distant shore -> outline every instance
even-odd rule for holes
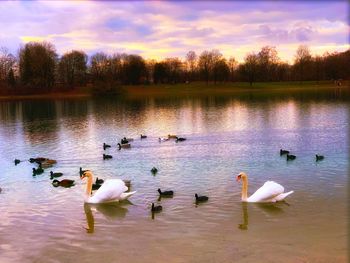
[[[267,93],[271,92],[272,94],[279,93],[284,93],[282,94],[306,91],[313,92],[313,91],[329,89],[343,89],[349,88],[349,82],[343,82],[341,87],[330,81],[322,82],[309,81],[311,82],[262,82],[254,83],[252,87],[247,83],[243,82],[208,84],[201,82],[195,82],[187,84],[183,83],[179,84],[140,85],[134,86],[122,86],[122,96],[134,98],[149,97],[162,97],[185,96],[231,95],[242,93]],[[23,95],[0,95],[0,100],[16,100],[39,99],[78,99],[94,97],[91,88],[86,87],[63,92],[61,91],[41,94]]]

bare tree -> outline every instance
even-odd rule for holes
[[[180,82],[181,77],[183,70],[183,64],[181,60],[179,58],[175,57],[176,58],[169,58],[165,59],[165,62],[167,66],[169,75],[169,78],[172,84],[173,82],[174,84]]]
[[[253,83],[256,79],[258,72],[258,66],[259,56],[254,53],[249,53],[245,58],[245,62],[242,69],[243,73],[247,78],[250,84],[251,87]]]
[[[91,63],[90,72],[92,76],[93,82],[98,81],[105,81],[110,71],[110,62],[109,58],[106,54],[102,52],[98,52],[91,57]]]
[[[208,51],[204,50],[199,57],[198,65],[201,72],[208,86],[210,76],[213,66],[213,56],[212,52]]]
[[[59,62],[58,67],[59,77],[62,82],[70,86],[70,87],[74,87],[77,84],[81,85],[85,82],[85,78],[87,67],[87,60],[88,58],[86,54],[82,51],[72,51],[63,55]]]
[[[259,79],[263,81],[271,81],[276,78],[276,70],[279,59],[276,48],[271,46],[264,46],[258,54],[259,74]]]
[[[230,81],[232,81],[233,83],[234,79],[235,72],[237,69],[238,63],[234,57],[230,57],[227,63],[227,64],[229,68],[230,74]]]
[[[12,70],[16,62],[16,58],[10,53],[9,52],[7,48],[3,47],[1,47],[0,50],[0,81],[5,81],[9,75],[11,68]]]
[[[194,77],[195,70],[197,61],[197,56],[195,52],[193,51],[189,51],[186,55],[187,66],[190,74],[190,81],[193,81]]]
[[[295,61],[294,65],[299,74],[299,80],[302,81],[305,79],[305,69],[308,63],[310,62],[312,57],[311,56],[308,46],[304,45],[300,45],[297,50],[296,53],[295,57]]]
[[[47,42],[30,42],[20,49],[19,54],[19,64],[20,76],[22,84],[28,86],[32,88],[52,88],[54,84],[55,78],[55,71],[57,59],[57,56],[55,48],[51,43]]]

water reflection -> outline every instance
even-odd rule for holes
[[[102,214],[105,219],[110,220],[114,220],[118,218],[124,218],[128,212],[128,209],[121,206],[127,204],[132,204],[129,202],[123,202],[125,201],[118,203],[94,204],[92,204],[84,203],[84,210],[86,217],[87,225],[85,229],[87,230],[87,233],[94,233],[95,227],[95,221],[93,213],[93,211],[97,211],[98,213]]]
[[[238,228],[242,230],[247,230],[248,228],[248,203],[246,202],[242,202],[242,209],[243,223],[238,225]]]
[[[87,233],[94,233],[94,217],[91,209],[91,205],[86,203],[84,203],[84,210],[86,217],[87,225],[85,229],[87,230]]]
[[[175,261],[191,261],[194,249],[202,256],[204,251],[224,259],[237,259],[236,250],[249,255],[249,246],[253,243],[265,252],[255,261],[268,262],[267,256],[279,251],[276,261],[294,256],[303,258],[305,246],[314,247],[311,253],[318,255],[322,244],[322,251],[330,251],[329,257],[344,254],[346,241],[344,230],[347,222],[346,203],[346,190],[348,159],[349,100],[341,99],[334,100],[328,95],[321,99],[316,96],[292,98],[287,96],[279,98],[269,95],[264,98],[232,96],[223,98],[189,97],[163,99],[155,98],[99,100],[60,100],[41,103],[41,101],[0,102],[0,165],[1,169],[0,186],[5,192],[1,193],[0,207],[2,224],[0,242],[11,246],[7,253],[0,244],[1,261],[11,262],[12,255],[18,255],[18,262],[26,261],[29,254],[44,261],[53,257],[52,250],[56,249],[56,261],[67,262],[66,252],[70,251],[76,261],[86,261],[86,258],[117,254],[119,261],[138,262],[139,258],[131,258],[130,245],[141,256],[148,256],[143,262],[156,262],[164,260],[164,250]],[[70,189],[68,195],[65,189],[54,189],[47,174],[33,178],[30,171],[33,165],[27,162],[14,166],[15,157],[22,160],[39,156],[45,156],[58,160],[53,170],[64,173],[67,179],[76,180],[79,167],[96,171],[96,176],[106,179],[120,177],[131,180],[139,193],[131,198],[136,204],[158,199],[155,188],[171,188],[180,193],[173,200],[160,200],[166,202],[165,211],[156,216],[155,220],[150,220],[150,207],[146,210],[121,204],[103,205],[84,205],[85,216],[82,212],[81,190],[77,187]],[[267,180],[274,180],[299,193],[289,200],[294,204],[288,208],[285,204],[255,204],[232,202],[231,193],[239,200],[240,185],[234,185],[237,194],[232,192],[232,170],[245,170],[252,175],[251,188],[256,190]],[[194,197],[184,194],[193,192],[207,193],[212,200],[195,210]],[[115,142],[126,135],[135,138],[130,151],[117,151]],[[186,142],[177,144],[173,141],[159,144],[158,137],[173,133],[189,138]],[[287,165],[285,159],[279,156],[279,148],[290,149],[298,157],[296,161]],[[28,229],[27,236],[37,241],[25,246],[20,238],[23,228]],[[327,159],[319,164],[315,164],[315,153],[325,154]],[[280,247],[270,246],[277,238],[285,238]],[[113,155],[113,159],[107,162],[102,160],[102,153]],[[82,224],[88,233],[94,233],[94,247],[84,246],[92,242]],[[152,166],[159,168],[160,173],[153,177],[150,172]],[[110,143],[113,147],[103,152],[102,143]],[[56,231],[58,224],[72,225]],[[204,256],[197,261],[208,262],[212,259]],[[148,138],[141,141],[140,133],[148,134]],[[22,253],[18,254],[16,248],[22,246]],[[131,230],[139,234],[130,237]],[[234,246],[238,247],[228,250],[222,248]],[[87,249],[87,253],[82,253],[82,248]],[[107,241],[105,231],[110,234]]]
[[[291,206],[285,201],[281,201],[283,202],[271,203],[251,203],[243,202],[241,203],[242,211],[242,217],[243,223],[239,224],[238,223],[238,228],[242,230],[248,230],[248,223],[249,225],[248,216],[248,205],[254,206],[254,208],[258,208],[261,212],[262,211],[265,216],[266,217],[277,216],[283,213],[284,213],[283,206]]]

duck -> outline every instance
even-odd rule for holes
[[[246,173],[242,172],[235,178],[238,183],[241,179],[242,181],[242,189],[241,200],[244,202],[250,202],[254,203],[255,202],[272,203],[284,200],[286,197],[293,193],[294,193],[294,191],[290,191],[286,193],[284,193],[284,187],[281,185],[273,181],[269,181],[265,182],[263,186],[262,186],[253,194],[249,197],[248,196],[248,177]]]
[[[121,150],[122,148],[127,149],[127,148],[131,148],[131,144],[127,143],[123,144],[118,143],[118,149]]]
[[[92,191],[98,190],[102,185],[103,184],[98,184],[94,183],[96,184],[92,184]]]
[[[152,204],[151,210],[154,214],[154,212],[158,212],[162,211],[162,206],[161,205],[155,206],[153,202]]]
[[[127,137],[125,137],[121,139],[121,144],[126,144],[130,142],[125,138]]]
[[[86,171],[88,170],[83,170],[82,167],[80,167],[79,172],[80,176]]]
[[[93,178],[93,174],[89,169],[82,174],[81,179],[87,178],[87,182],[85,195],[84,200],[85,203],[95,203],[93,204],[101,203],[105,203],[116,202],[127,199],[137,192],[136,191],[130,192],[125,192],[129,190],[128,189],[123,180],[119,179],[110,179],[106,180],[100,188],[91,196]]]
[[[60,181],[56,179],[52,181],[52,185],[55,187],[62,186],[60,187],[64,187],[66,188],[71,187],[73,186],[75,181],[73,180],[68,179],[64,179]]]
[[[210,199],[206,196],[198,196],[197,192],[195,195],[196,203],[203,202],[209,201],[207,200]]]
[[[16,159],[14,161],[15,165],[19,164],[21,161],[22,160]]]
[[[175,135],[168,134],[168,139],[175,139],[178,137]]]
[[[110,155],[103,154],[103,160],[110,159],[114,158]]]
[[[92,184],[92,191],[97,190],[99,189],[104,182],[104,181],[103,179],[99,179],[97,176],[94,184]]]
[[[103,184],[104,182],[104,180],[103,179],[99,179],[97,176],[96,179],[95,184]]]
[[[50,171],[50,179],[52,180],[54,178],[60,177],[64,174],[59,172],[54,173],[52,172],[54,171]]]
[[[323,160],[324,158],[324,156],[316,154],[316,162],[319,161]]]
[[[296,158],[296,156],[294,155],[287,154],[287,159],[286,157],[287,161],[290,160],[295,160]]]
[[[107,150],[106,149],[111,147],[112,146],[105,143],[103,143],[103,150]]]
[[[178,137],[176,137],[176,142],[181,142],[186,140],[186,138]]]
[[[41,166],[41,164],[39,164],[39,167],[37,169],[33,168],[32,167],[33,175],[33,176],[41,174],[45,171],[44,170]]]
[[[49,158],[40,157],[36,157],[38,158],[30,158],[29,161],[31,163],[38,162],[36,163],[41,162],[42,162],[48,159]]]
[[[45,159],[47,160],[36,162],[40,164],[41,164],[43,168],[47,168],[51,167],[58,162],[55,160],[49,159]]]
[[[280,154],[281,156],[287,154],[291,153],[287,150],[280,149]]]
[[[154,166],[151,170],[152,173],[155,174],[158,172],[158,169],[155,167]]]
[[[140,135],[141,139],[146,139],[148,137],[145,135],[141,135],[143,134]]]
[[[162,193],[161,189],[157,188],[159,189],[157,190],[160,196],[165,197],[171,197],[175,194],[174,193],[173,191],[163,191]]]
[[[160,142],[164,142],[169,140],[169,138],[159,137],[158,140]]]
[[[56,160],[52,159],[47,159],[43,161],[41,161],[41,164],[45,163],[50,164],[55,164],[58,162]]]

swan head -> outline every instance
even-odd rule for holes
[[[243,172],[241,172],[237,175],[236,180],[237,182],[241,180],[242,178],[246,179],[247,178],[247,174]]]
[[[88,177],[86,178],[92,177],[92,172],[89,170],[84,171],[81,175],[80,178],[83,179],[86,177]]]

